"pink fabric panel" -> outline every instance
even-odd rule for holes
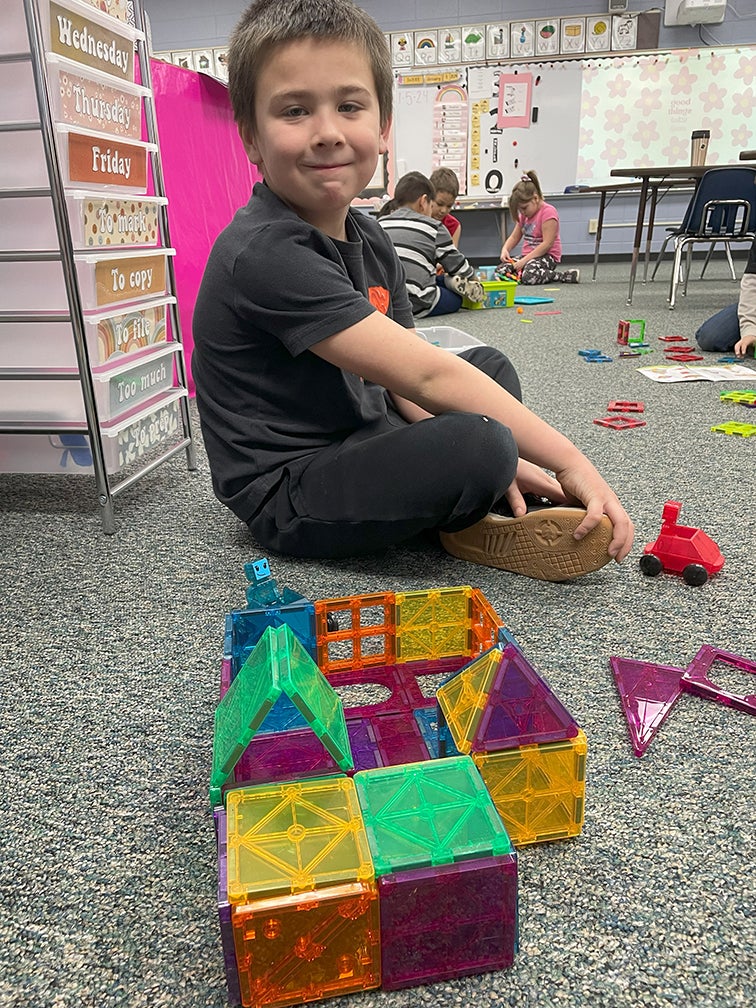
[[[210,77],[156,60],[151,60],[151,72],[168,209],[171,242],[177,253],[175,258],[176,290],[190,393],[194,395],[194,383],[191,376],[192,318],[196,297],[208,255],[216,237],[230,220],[237,209],[248,201],[253,185],[261,176],[248,161],[236,129],[226,87]]]

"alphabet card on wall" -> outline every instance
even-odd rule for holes
[[[531,21],[526,21],[522,22],[512,22],[510,25],[510,58],[527,58],[535,56],[535,23]]]
[[[486,55],[486,25],[474,25],[464,26],[461,30],[461,57],[463,62],[474,63],[481,63],[485,61]]]
[[[509,24],[487,24],[486,41],[486,59],[490,61],[507,59],[509,56]]]
[[[414,32],[414,61],[416,66],[429,66],[438,64],[438,33],[435,29],[430,31],[418,32]]]
[[[610,18],[603,16],[586,18],[585,49],[588,52],[604,52],[609,51],[611,44],[611,39]]]
[[[446,28],[438,31],[438,50],[437,57],[439,65],[444,64],[455,64],[459,63],[461,58],[462,44],[461,29],[457,28]]]

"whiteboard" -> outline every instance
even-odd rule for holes
[[[498,67],[472,68],[468,71],[468,88],[471,111],[470,144],[474,145],[476,128],[480,133],[477,169],[470,165],[468,196],[507,194],[526,170],[536,170],[544,192],[561,192],[568,185],[575,184],[578,155],[582,69],[578,61],[565,61],[561,63]],[[499,75],[528,77],[530,101],[525,118],[530,120],[527,126],[499,126]]]
[[[532,66],[472,67],[460,72],[460,88],[466,89],[468,101],[468,155],[466,196],[508,194],[525,169],[535,169],[546,192],[560,191],[576,181],[582,72],[578,61],[549,64]],[[449,88],[439,84],[396,84],[393,146],[395,179],[413,169],[429,175],[434,166],[434,104]],[[530,73],[532,78],[531,105],[537,112],[527,127],[498,127],[499,74]]]

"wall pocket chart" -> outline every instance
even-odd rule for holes
[[[756,134],[756,46],[707,49],[488,66],[446,67],[442,72],[418,69],[397,69],[392,178],[414,169],[428,173],[443,163],[458,170],[464,196],[481,198],[507,194],[526,169],[537,170],[545,192],[556,193],[573,184],[598,185],[611,181],[610,171],[617,166],[686,164],[690,155],[690,132],[695,129],[711,130],[707,164],[737,163],[740,150],[754,145]],[[455,122],[455,137],[465,137],[467,164],[463,167],[452,143],[439,142],[439,104],[448,104],[452,79],[460,109],[466,108],[466,128]]]

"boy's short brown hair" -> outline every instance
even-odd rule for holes
[[[230,39],[228,58],[229,93],[236,123],[254,128],[257,84],[261,68],[277,47],[286,43],[311,38],[326,41],[341,41],[362,46],[372,69],[379,105],[381,126],[385,126],[391,118],[393,93],[393,74],[389,49],[384,34],[373,19],[349,0],[254,0],[243,14]]]
[[[434,188],[435,192],[445,192],[451,194],[456,201],[459,194],[459,181],[455,172],[451,169],[444,167],[439,167],[433,171],[429,178]]]

